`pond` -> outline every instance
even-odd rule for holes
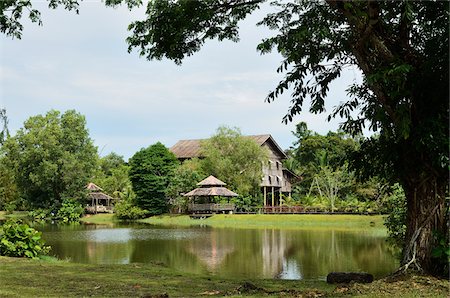
[[[52,247],[51,254],[61,259],[67,259],[73,262],[100,264],[157,263],[185,272],[207,273],[224,277],[295,279],[325,279],[327,274],[332,271],[362,271],[371,273],[377,278],[387,275],[397,268],[398,264],[390,248],[386,243],[384,233],[378,229],[363,231],[341,231],[329,229],[294,230],[280,229],[242,229],[199,227],[183,228],[173,228],[138,224],[109,226],[81,224],[68,226],[60,225],[48,225],[37,227],[42,232],[46,243]]]

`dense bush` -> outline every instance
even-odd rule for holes
[[[65,199],[62,203],[62,204],[57,213],[57,218],[65,222],[70,222],[79,220],[79,218],[83,215],[84,211],[84,209],[80,203],[74,200],[69,199]]]
[[[51,216],[51,212],[50,211],[46,209],[38,208],[39,209],[32,210],[28,212],[28,215],[31,219],[36,220],[44,220],[50,217]]]
[[[121,200],[114,206],[115,215],[118,219],[127,220],[131,220],[140,219],[145,217],[150,214],[149,213],[148,211],[140,208],[141,207],[134,206],[132,202],[129,200]]]
[[[25,224],[12,220],[3,224],[0,228],[0,255],[12,257],[22,257],[35,258],[47,254],[51,247],[44,246],[44,242],[41,237],[41,233]]]

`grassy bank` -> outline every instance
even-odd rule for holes
[[[109,225],[120,222],[119,220],[115,218],[113,214],[97,214],[93,215],[87,215],[80,219],[80,221],[87,223],[96,224],[102,224]]]
[[[415,276],[400,280],[387,282],[383,280],[376,281],[369,285],[336,286],[327,284],[323,281],[246,280],[226,279],[206,275],[186,274],[181,271],[167,268],[162,264],[99,265],[88,265],[71,263],[59,261],[47,261],[23,259],[0,257],[0,274],[1,278],[0,297],[68,297],[83,296],[106,297],[203,297],[207,296],[256,297],[336,297],[343,296],[366,297],[447,297],[449,282],[428,277]]]
[[[249,228],[266,228],[307,229],[314,228],[318,229],[322,228],[326,229],[330,228],[339,229],[365,229],[384,229],[382,216],[350,215],[258,215],[226,215],[220,214],[204,219],[192,219],[187,215],[166,215],[150,217],[139,221],[140,222],[162,225],[190,226],[195,225],[206,225],[214,227]]]
[[[23,218],[28,216],[28,212],[26,211],[14,211],[13,213],[9,213],[5,211],[0,211],[0,220],[5,220],[9,218]]]

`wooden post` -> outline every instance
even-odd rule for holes
[[[267,190],[266,186],[263,187],[264,191],[263,190],[264,193],[264,208],[267,204]]]
[[[272,185],[272,212],[273,212],[275,201],[274,187]]]

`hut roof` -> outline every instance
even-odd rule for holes
[[[197,185],[202,187],[213,186],[224,186],[227,184],[222,181],[211,175],[210,176],[198,183]]]
[[[170,151],[175,154],[177,158],[181,159],[185,159],[197,157],[202,157],[201,152],[201,141],[206,139],[193,139],[191,140],[182,140],[178,141],[175,145],[170,148]],[[286,155],[279,145],[278,145],[270,134],[265,134],[263,135],[257,135],[245,136],[245,137],[253,139],[257,144],[261,146],[266,143],[270,143],[275,150],[279,153],[281,157],[286,158]]]
[[[101,199],[110,200],[117,200],[117,199],[110,196],[104,193],[100,192],[91,192],[93,193],[89,193],[89,195],[91,198],[101,200]]]
[[[91,191],[102,191],[103,189],[98,186],[97,185],[93,183],[89,183],[86,188]]]
[[[185,194],[184,196],[189,197],[196,197],[213,196],[232,197],[236,197],[239,195],[223,187],[200,187],[202,188],[197,188]]]

